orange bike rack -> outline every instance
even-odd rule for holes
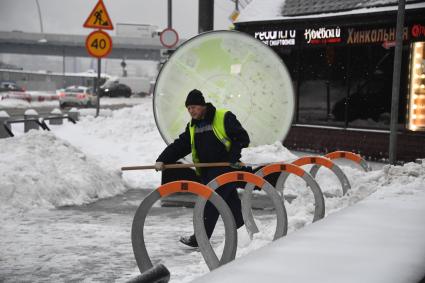
[[[200,196],[199,201],[205,205],[206,201],[210,201],[217,209],[222,217],[225,228],[225,245],[221,259],[219,260],[213,250],[205,231],[203,216],[203,211],[195,210],[193,219],[195,234],[200,250],[210,270],[217,268],[219,266],[231,261],[235,258],[237,245],[237,236],[235,220],[230,209],[222,198],[210,188],[202,184],[191,181],[175,181],[163,185],[152,192],[143,200],[137,210],[133,220],[131,234],[133,250],[137,264],[141,273],[153,267],[152,263],[146,249],[144,238],[144,226],[145,220],[149,211],[152,207],[154,203],[163,197],[176,193],[187,192]]]
[[[286,235],[288,223],[286,210],[283,202],[272,185],[261,177],[251,173],[242,171],[235,171],[220,175],[208,183],[209,187],[215,190],[223,185],[234,182],[244,182],[259,187],[264,190],[271,199],[275,208],[277,219],[276,228],[274,236],[274,240],[283,236]],[[251,235],[258,232],[258,228],[254,220],[251,207],[251,203],[246,201],[247,199],[245,196],[248,192],[244,192],[244,196],[242,202],[242,213],[246,228]]]

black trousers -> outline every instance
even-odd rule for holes
[[[214,167],[210,168],[202,168],[201,176],[196,175],[194,170],[190,169],[168,169],[163,171],[162,178],[162,184],[178,180],[190,180],[202,183],[206,185],[215,178],[220,175],[234,170],[228,167]],[[238,228],[244,225],[241,208],[241,202],[238,195],[237,190],[238,187],[244,187],[244,183],[230,183],[219,187],[216,191],[225,201],[231,210],[235,220],[237,228]],[[210,238],[213,233],[215,227],[218,220],[219,214],[214,205],[209,200],[206,204],[204,212],[204,224],[208,238]]]

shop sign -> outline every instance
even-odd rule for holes
[[[396,28],[383,28],[375,29],[361,30],[357,30],[354,28],[349,28],[348,33],[347,44],[357,44],[374,43],[391,42],[396,40]],[[403,40],[408,40],[409,36],[409,32],[408,27],[404,27],[403,32]]]
[[[268,31],[256,32],[254,33],[254,37],[260,40],[267,45],[272,46],[270,47],[276,46],[280,46],[295,45],[296,31],[297,30],[276,30],[272,31]]]
[[[309,44],[318,44],[337,43],[341,42],[341,30],[339,27],[333,28],[327,28],[321,27],[323,28],[315,29],[305,29],[304,34],[305,39],[308,45]]]
[[[396,42],[394,41],[384,41],[386,42],[382,43],[382,47],[386,49],[388,49],[396,46]]]
[[[411,32],[412,36],[414,39],[425,38],[425,26],[420,24],[414,24],[411,29]]]

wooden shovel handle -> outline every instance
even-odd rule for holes
[[[164,169],[176,169],[181,168],[202,167],[221,167],[230,166],[230,162],[218,162],[214,163],[199,163],[179,164],[166,164],[164,165]],[[121,170],[123,171],[134,170],[138,170],[155,169],[155,165],[147,165],[145,166],[132,166],[122,167]]]

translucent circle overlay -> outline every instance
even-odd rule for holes
[[[198,35],[187,41],[177,49],[162,68],[158,76],[155,87],[153,101],[154,114],[156,123],[161,135],[168,145],[183,132],[190,118],[184,104],[187,94],[193,89],[199,89],[204,95],[206,101],[212,103],[215,107],[232,111],[250,135],[251,146],[268,144],[284,140],[290,128],[294,111],[294,93],[291,78],[284,63],[271,48],[260,41],[246,34],[235,31],[213,31]]]

